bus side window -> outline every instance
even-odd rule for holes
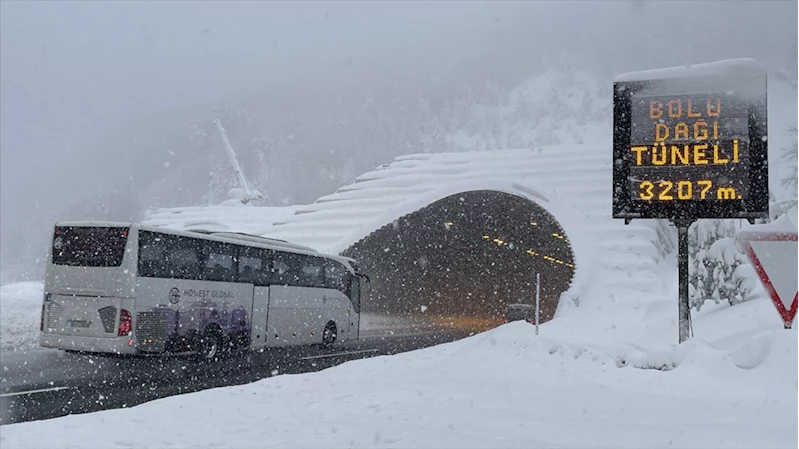
[[[169,236],[164,242],[166,247],[166,261],[169,277],[180,279],[199,279],[201,274],[200,265],[199,243],[193,239],[182,237]]]
[[[206,256],[203,271],[203,275],[204,279],[209,281],[230,282],[235,280],[234,274],[234,261],[236,253],[236,247],[232,245],[218,242],[208,242]]]
[[[298,259],[301,265],[299,272],[300,276],[300,285],[307,287],[324,288],[324,272],[323,259],[317,257],[307,256],[302,256]]]
[[[161,237],[151,232],[145,231],[140,231],[139,238],[139,250],[138,275],[145,277],[168,277],[169,273],[166,262],[166,252]]]
[[[338,262],[331,260],[325,260],[325,287],[331,289],[336,289],[347,295],[347,270]]]
[[[276,253],[272,261],[271,275],[272,283],[279,285],[292,285],[291,280],[290,266],[287,260],[287,253]]]
[[[258,279],[263,277],[264,268],[262,264],[262,258],[258,257],[258,253],[254,254],[258,249],[254,248],[244,248],[238,262],[239,282],[250,283],[257,285],[261,285]]]

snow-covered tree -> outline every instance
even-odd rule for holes
[[[746,300],[753,287],[746,272],[747,268],[740,268],[748,264],[746,257],[739,249],[734,238],[739,226],[734,220],[705,219],[696,222],[689,230],[689,293],[692,307],[699,310],[706,300],[712,300],[717,303],[727,301],[732,305]]]
[[[789,173],[784,178],[780,180],[780,185],[788,191],[788,198],[780,205],[782,210],[786,212],[797,208],[797,174],[797,153],[799,148],[797,144],[797,127],[793,126],[789,130],[792,136],[792,144],[782,149],[781,157],[787,165],[789,169]]]

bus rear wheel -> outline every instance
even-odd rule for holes
[[[326,325],[323,331],[322,336],[322,345],[325,347],[331,347],[334,343],[336,339],[337,330],[334,322],[330,321]]]
[[[221,332],[213,328],[211,329],[207,329],[202,335],[200,339],[200,345],[197,357],[200,361],[209,362],[218,360],[223,349],[223,341]]]

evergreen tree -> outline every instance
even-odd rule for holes
[[[788,167],[789,171],[788,175],[784,178],[780,180],[780,185],[788,191],[788,199],[784,201],[780,205],[781,210],[787,212],[793,210],[795,211],[797,207],[797,175],[799,174],[797,170],[797,152],[798,148],[797,141],[797,127],[793,126],[788,130],[792,137],[792,144],[782,149],[781,157]]]
[[[692,307],[699,310],[706,300],[712,300],[716,302],[727,301],[732,305],[745,300],[749,290],[741,276],[742,271],[738,268],[748,264],[746,257],[739,249],[734,239],[735,234],[739,228],[739,223],[733,220],[709,219],[696,221],[689,230],[689,294]]]

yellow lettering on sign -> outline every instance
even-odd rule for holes
[[[658,186],[663,189],[660,193],[658,197],[660,200],[664,200],[668,201],[673,200],[673,196],[669,193],[673,187],[673,183],[670,181],[661,181]]]
[[[730,187],[719,187],[717,190],[717,199],[735,199],[736,195],[736,191],[734,188]]]
[[[679,181],[677,190],[678,198],[682,200],[687,200],[692,198],[692,181]]]
[[[665,165],[667,160],[666,148],[665,144],[661,143],[661,144],[653,146],[652,151],[652,161],[653,165],[660,166]],[[657,156],[660,154],[660,157]]]
[[[711,98],[707,100],[707,116],[712,117],[716,117],[720,116],[721,111],[721,107],[720,98],[716,98],[715,109],[713,106]]]
[[[706,121],[700,119],[696,122],[695,122],[693,127],[694,133],[694,139],[699,140],[706,140],[708,137],[708,132],[707,127],[708,125]]]
[[[708,164],[708,160],[706,158],[705,150],[707,150],[708,146],[707,144],[699,144],[694,146],[694,165],[704,165]]]
[[[651,200],[654,196],[654,191],[653,193],[654,185],[651,181],[642,181],[639,186],[643,191],[639,191],[639,198],[646,200]]]
[[[654,100],[650,102],[649,110],[650,112],[650,119],[657,119],[662,117],[663,113],[663,106],[662,102]]]
[[[700,180],[696,183],[704,187],[701,191],[700,194],[700,199],[705,199],[706,195],[706,194],[712,187],[712,181],[708,180]]]
[[[664,141],[669,138],[669,128],[666,124],[660,123],[655,124],[655,135],[656,133],[655,140],[658,141]]]
[[[689,128],[687,124],[683,122],[675,124],[675,139],[680,140],[689,140]]]
[[[693,107],[692,102],[691,100],[688,100],[687,105],[687,116],[689,117],[696,118],[701,117],[701,113],[693,111]]]
[[[714,144],[713,147],[714,151],[713,162],[715,164],[725,164],[729,163],[729,159],[720,158],[718,144]]]
[[[678,165],[677,159],[680,158],[680,164],[685,165],[689,165],[689,153],[690,145],[682,145],[683,152],[680,152],[680,147],[672,144],[671,149],[672,154],[671,163],[673,165]]]
[[[648,151],[649,148],[645,146],[636,146],[631,148],[632,151],[636,153],[636,165],[640,166],[641,164],[642,166],[642,153]]]
[[[682,115],[682,103],[680,99],[670,100],[667,104],[668,110],[668,114],[670,118],[680,118]]]

